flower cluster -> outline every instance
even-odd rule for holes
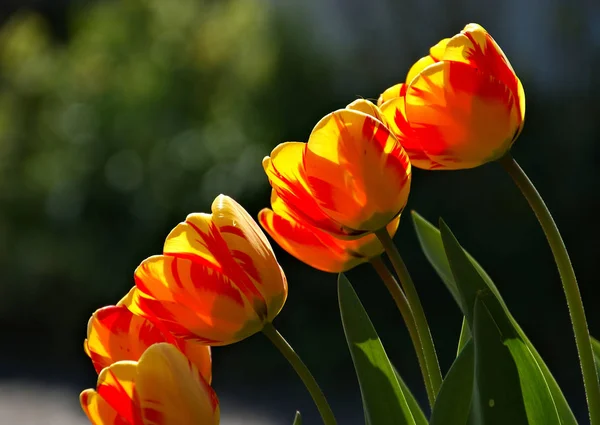
[[[279,313],[287,297],[286,278],[275,258],[270,244],[256,223],[240,205],[230,198],[221,195],[214,201],[211,214],[191,214],[168,235],[162,254],[145,259],[135,271],[135,287],[115,306],[104,307],[95,312],[89,322],[84,348],[99,374],[97,389],[83,391],[80,404],[94,425],[187,425],[219,423],[219,406],[217,397],[211,387],[211,345],[225,345],[241,340],[260,330]]]
[[[329,272],[342,272],[380,256],[384,251],[380,234],[393,237],[408,199],[413,166],[433,170],[471,168],[504,156],[523,128],[525,106],[523,88],[502,50],[482,27],[472,23],[454,37],[442,40],[411,68],[404,82],[384,90],[376,104],[361,98],[319,120],[306,141],[280,143],[262,163],[272,189],[270,207],[259,212],[258,220],[266,232],[291,255],[318,269]],[[234,200],[222,194],[213,201],[211,214],[192,213],[168,234],[161,255],[149,257],[134,271],[135,287],[116,305],[98,309],[89,321],[84,348],[99,375],[96,389],[81,393],[81,406],[94,425],[183,425],[219,423],[219,402],[211,386],[211,347],[234,343],[261,331],[266,333],[287,299],[287,281],[268,240],[253,218]]]

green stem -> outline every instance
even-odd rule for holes
[[[422,346],[425,360],[429,374],[434,400],[439,391],[442,381],[442,377],[433,340],[424,311],[415,286],[404,262],[392,239],[385,228],[375,232],[375,234],[383,246],[396,272],[404,290],[409,305],[411,309]]]
[[[289,362],[303,382],[311,395],[320,413],[325,425],[336,425],[336,421],[332,411],[323,393],[307,367],[303,362],[298,355],[271,323],[264,324],[262,331]]]
[[[600,425],[600,386],[583,304],[575,274],[567,251],[559,231],[546,205],[535,187],[509,152],[503,157],[498,160],[517,185],[533,210],[545,234],[553,254],[560,276],[564,290],[574,332],[576,344],[579,356],[589,411],[591,425]]]
[[[431,379],[424,356],[421,341],[416,326],[412,311],[408,303],[406,296],[393,275],[387,267],[380,256],[371,258],[370,262],[378,274],[392,296],[405,322],[411,339],[417,355],[418,361],[423,377],[430,405],[432,408],[435,398],[431,383]]]

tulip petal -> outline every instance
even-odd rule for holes
[[[208,384],[210,384],[212,380],[212,359],[210,346],[191,340],[178,340],[177,345],[180,350],[197,368],[201,375]]]
[[[442,166],[431,159],[423,149],[419,139],[414,135],[411,127],[406,118],[405,107],[405,97],[403,96],[389,100],[381,106],[381,112],[385,115],[388,126],[394,134],[408,155],[413,166],[423,169],[436,169]]]
[[[363,99],[358,99],[347,105],[346,109],[358,111],[370,116],[378,120],[383,123],[385,123],[385,118],[378,107],[370,101]]]
[[[426,154],[434,161],[443,165],[448,169],[470,168],[498,158],[505,153],[520,130],[521,121],[519,109],[511,90],[499,80],[464,63],[442,61],[429,67],[415,78],[407,90],[406,99],[406,117],[411,126],[414,135],[421,140]]]
[[[97,310],[89,320],[87,338],[84,344],[97,372],[118,361],[125,360],[132,360],[137,361],[146,349],[152,344],[170,340],[163,333],[147,320],[139,316],[135,316],[123,306],[109,306]]]
[[[167,342],[177,346],[198,368],[206,380],[210,383],[212,370],[210,347],[193,341],[178,340],[168,333],[166,327],[163,333],[159,328],[160,324],[151,322],[143,317],[134,315],[122,303],[118,306],[110,306],[99,309],[91,317],[88,326],[87,338],[84,343],[85,350],[92,360],[95,368],[98,373],[103,369],[118,361],[127,360],[137,361],[148,347],[156,343]],[[130,300],[133,295],[131,290],[126,299]]]
[[[410,84],[413,79],[421,72],[429,66],[442,60],[444,55],[445,50],[450,38],[446,38],[437,43],[436,45],[430,48],[429,55],[421,58],[410,68],[406,78],[406,84]]]
[[[438,62],[442,60],[447,46],[451,38],[446,38],[441,40],[437,43],[437,44],[430,48],[429,55],[433,58],[435,62]]]
[[[164,254],[191,260],[199,265],[196,269],[203,268],[207,270],[213,269],[214,273],[226,276],[229,280],[250,302],[259,316],[267,316],[265,299],[244,269],[234,257],[229,247],[212,215],[197,213],[187,215],[186,221],[177,225],[167,237],[164,247]],[[195,285],[203,285],[200,281]]]
[[[131,425],[144,425],[140,416],[139,403],[135,390],[136,367],[138,363],[131,361],[122,361],[113,364],[102,370],[98,377],[97,392],[111,407]]]
[[[421,58],[412,65],[407,74],[406,79],[406,85],[410,84],[415,77],[426,68],[431,65],[438,62],[429,55],[428,55]]]
[[[342,236],[346,231],[341,224],[335,222],[323,212],[311,193],[308,184],[304,164],[306,143],[294,142],[287,142],[279,145],[272,151],[270,157],[265,157],[263,161],[263,167],[273,188],[290,208],[294,216],[298,221],[307,222],[313,226],[324,230],[330,233]]]
[[[94,389],[89,389],[82,392],[80,396],[80,402],[84,412],[92,424],[93,425],[132,425],[114,410]]]
[[[318,229],[310,227],[293,219],[287,211],[287,206],[273,194],[271,203],[274,210],[264,209],[259,213],[259,222],[277,243],[289,253],[312,267],[325,272],[337,273],[346,271],[382,253],[383,248],[375,236],[371,234],[355,240],[345,240],[337,238]],[[399,216],[387,226],[392,237],[397,229],[399,221]]]
[[[223,345],[238,341],[262,329],[262,322],[251,304],[229,278],[209,265],[186,258],[167,256],[154,256],[145,260],[135,271],[136,288],[127,307],[134,313],[148,318],[152,321],[158,321],[176,337],[213,345]]]
[[[385,225],[401,212],[407,201],[410,183],[410,163],[408,157],[395,137],[385,125],[373,117],[354,110],[344,109],[333,112],[322,119],[316,126],[310,136],[305,155],[304,162],[311,192],[324,212],[334,220],[355,231],[358,237],[366,231],[375,231]]]
[[[517,92],[519,101],[520,123],[520,127],[518,131],[513,140],[513,141],[517,139],[521,132],[523,128],[525,119],[525,106],[526,104],[525,99],[525,94],[523,86],[520,80],[517,78],[518,85]]]
[[[259,222],[275,241],[290,254],[311,266],[322,271],[335,273],[347,270],[361,263],[364,259],[345,251],[340,245],[341,240],[335,238],[331,235],[321,230],[307,225],[294,219],[287,206],[277,195],[273,190],[271,201],[272,206],[275,211],[268,209],[263,209],[259,214]]]
[[[212,204],[212,219],[220,231],[222,237],[230,251],[232,257],[243,271],[245,275],[252,280],[252,286],[260,292],[263,300],[268,300],[267,309],[267,320],[271,321],[279,313],[285,302],[287,295],[287,284],[285,276],[275,257],[271,246],[261,229],[243,207],[230,197],[219,195]]]
[[[406,94],[407,84],[401,83],[393,86],[387,89],[382,93],[378,99],[377,105],[380,107],[386,102],[390,100],[394,99],[398,97],[402,97]]]
[[[217,425],[219,421],[219,404],[215,393],[192,363],[176,349],[168,344],[158,344],[149,348],[138,362],[136,381],[136,391],[138,395],[142,413],[144,425]]]
[[[512,92],[515,99],[518,95],[517,78],[511,65],[508,59],[500,47],[484,28],[477,24],[468,24],[460,33],[451,38],[447,45],[442,58],[445,61],[454,61],[466,63],[476,68],[482,73],[491,75],[505,84]]]

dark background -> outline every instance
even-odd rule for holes
[[[132,285],[132,271],[145,257],[160,252],[166,233],[190,211],[208,211],[213,198],[221,192],[234,197],[254,216],[269,201],[269,187],[260,162],[277,143],[289,140],[305,141],[316,121],[360,96],[375,99],[385,88],[404,79],[408,67],[440,39],[454,34],[469,22],[479,22],[497,39],[523,82],[527,96],[526,127],[512,151],[540,190],[560,227],[578,275],[592,334],[600,335],[598,252],[600,204],[600,78],[600,3],[589,1],[510,0],[486,4],[474,1],[242,0],[5,1],[0,3],[0,361],[0,424],[84,424],[76,399],[81,390],[95,385],[96,376],[82,349],[87,320],[96,308],[116,302]],[[455,172],[415,172],[409,206],[433,221],[442,215],[462,242],[494,279],[512,311],[553,371],[582,425],[587,423],[584,397],[574,342],[560,282],[543,235],[525,201],[498,164],[489,164],[478,169]],[[317,272],[274,247],[290,283],[289,301],[274,323],[306,361],[330,399],[341,423],[362,424],[360,395],[339,319],[334,275]],[[305,413],[305,424],[318,423],[318,416],[304,388],[291,369],[264,337],[257,335],[236,345],[214,349],[214,386],[220,397],[224,424],[289,424],[296,408]],[[454,358],[461,318],[457,307],[422,255],[407,213],[395,238],[419,289],[445,372]],[[368,265],[348,273],[392,359],[424,406],[426,399],[412,347],[393,301]]]

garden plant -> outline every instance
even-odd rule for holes
[[[360,98],[320,119],[308,136],[307,142],[286,142],[276,146],[262,164],[272,190],[269,208],[262,209],[256,220],[230,196],[218,195],[209,213],[191,213],[168,234],[161,253],[143,260],[134,273],[134,288],[114,305],[98,309],[89,321],[84,348],[99,375],[96,388],[83,391],[80,398],[83,410],[94,425],[218,425],[220,418],[219,401],[211,386],[211,346],[229,345],[262,332],[290,363],[310,393],[326,425],[336,424],[335,413],[306,365],[275,327],[273,321],[283,310],[288,293],[285,271],[280,267],[265,232],[292,256],[323,272],[337,273],[340,316],[360,387],[366,425],[577,425],[576,419],[564,395],[542,357],[519,326],[491,278],[462,246],[442,218],[434,225],[414,211],[405,210],[411,187],[412,167],[435,171],[470,169],[493,161],[503,167],[526,199],[545,234],[560,276],[569,311],[580,364],[571,368],[581,372],[591,425],[600,425],[600,387],[598,376],[600,344],[590,336],[576,277],[561,235],[539,192],[509,152],[524,127],[526,92],[505,54],[481,25],[469,24],[458,34],[442,40],[410,68],[405,80],[383,91],[376,103]],[[444,375],[440,369],[434,341],[419,296],[419,282],[414,282],[393,240],[401,220],[412,220],[422,249],[464,316],[456,358]],[[399,310],[398,323],[407,327],[430,405],[421,407],[391,362],[363,306],[344,272],[368,262],[390,293]],[[293,423],[301,424],[301,414],[297,413]],[[455,229],[458,236],[467,229]]]

